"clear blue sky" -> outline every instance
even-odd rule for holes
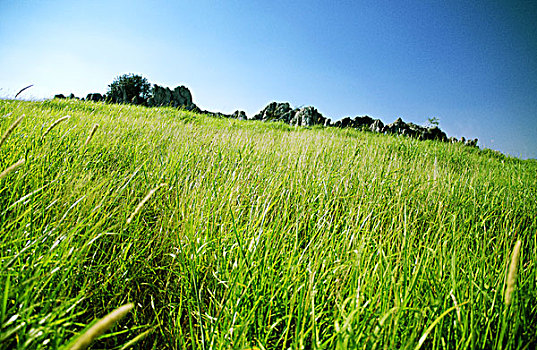
[[[60,93],[84,96],[90,92],[104,92],[115,77],[125,73],[140,73],[152,83],[168,86],[186,85],[192,92],[195,103],[203,109],[226,112],[242,109],[251,117],[271,101],[288,101],[294,106],[312,105],[331,120],[366,114],[389,123],[398,118],[424,125],[428,117],[439,117],[441,127],[449,136],[479,138],[479,145],[524,158],[537,158],[537,1],[295,1],[48,1],[0,0],[0,97],[12,97],[22,86],[36,84],[24,94],[25,98],[44,98]]]

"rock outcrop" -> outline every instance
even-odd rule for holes
[[[461,144],[472,147],[477,147],[478,139],[476,138],[471,140],[467,140],[463,137],[459,140],[455,137],[450,137],[447,141],[447,142],[454,144],[460,143]]]
[[[377,119],[376,118],[372,124],[371,124],[369,129],[370,129],[371,132],[380,133],[382,132],[384,128],[384,124],[381,120]]]
[[[272,102],[250,119],[267,122],[272,121],[277,121],[296,126],[303,126],[308,127],[316,125],[322,125],[326,127],[353,128],[371,132],[406,136],[422,140],[435,140],[452,143],[457,143],[472,147],[477,147],[478,139],[467,140],[463,137],[459,140],[454,137],[449,137],[437,126],[424,127],[413,123],[405,123],[400,117],[392,123],[386,125],[380,120],[366,116],[346,117],[334,122],[324,116],[313,106],[298,108],[292,108],[288,102]],[[218,118],[232,118],[242,120],[248,120],[246,112],[238,110],[229,115],[218,112],[203,111],[193,103],[191,91],[185,86],[178,86],[174,90],[154,84],[146,105],[151,106],[167,106],[180,108]],[[100,101],[113,102],[109,96],[98,93],[91,93],[86,96],[86,101]],[[79,99],[72,94],[68,96],[57,94],[54,98],[63,99],[68,98]],[[143,101],[130,101],[127,103],[146,104],[145,97]],[[126,90],[122,89],[124,99],[126,104]]]
[[[352,127],[352,120],[350,117],[346,117],[331,124],[331,126],[342,128]]]
[[[407,126],[400,117],[393,122],[393,123],[385,125],[382,131],[383,133],[394,134],[402,134],[404,129],[406,129]]]
[[[466,140],[465,145],[473,147],[477,147],[478,139],[477,138],[470,140]]]
[[[86,97],[86,101],[92,101],[97,102],[104,101],[105,97],[99,93],[88,93]]]
[[[366,115],[367,116],[357,116],[354,118],[346,117],[331,124],[335,127],[345,128],[349,127],[352,128],[356,128],[362,130],[372,130],[372,125],[375,124],[374,128],[378,128],[379,126],[384,127],[384,124],[380,120],[372,118]]]
[[[54,95],[54,98],[57,99],[69,99],[84,100],[84,98],[82,98],[82,99],[76,96],[72,93],[67,96],[66,96],[63,94],[58,94]]]
[[[321,125],[325,125],[326,118],[321,114],[317,110],[317,109],[311,106],[310,106],[299,109],[294,115],[290,121],[290,124],[294,126],[308,126]]]
[[[436,126],[430,127],[425,127],[411,123],[405,123],[400,117],[396,121],[383,127],[381,132],[388,134],[394,134],[417,138],[421,140],[437,140],[447,142],[448,138],[444,132]]]
[[[290,104],[286,102],[284,103],[272,102],[252,118],[253,120],[270,121],[280,121],[295,126],[302,126],[325,125],[330,122],[329,119],[325,118],[314,106],[309,106],[298,109],[291,108]]]
[[[246,112],[237,110],[231,116],[231,118],[242,120],[247,120]]]
[[[297,109],[293,109],[288,102],[272,102],[252,118],[253,120],[268,121],[280,121],[295,126],[307,126],[320,125],[343,128],[352,128],[379,133],[399,135],[415,138],[422,140],[436,140],[444,142],[459,142],[469,146],[477,146],[477,139],[467,142],[463,137],[460,142],[453,138],[448,139],[447,135],[437,126],[426,127],[411,123],[406,123],[401,118],[397,118],[393,123],[385,125],[381,120],[372,118],[368,116],[357,116],[353,118],[346,117],[333,123],[318,112],[316,108],[310,106]],[[231,116],[234,118],[239,118],[239,111],[237,111]]]
[[[295,114],[299,110],[291,108],[289,103],[272,102],[268,105],[261,111],[252,118],[253,120],[272,121],[281,121],[285,123],[289,123]]]
[[[192,110],[196,108],[192,100],[192,96],[188,88],[184,86],[179,86],[172,90],[167,87],[162,87],[155,84],[152,89],[151,96],[148,100],[148,106],[169,106],[177,108],[183,108],[188,110]]]
[[[444,142],[447,142],[448,139],[446,134],[439,128],[439,127],[435,126],[434,127],[430,127],[426,128],[424,132],[420,134],[418,134],[420,139],[425,140],[436,140]],[[424,127],[419,127],[422,128]]]

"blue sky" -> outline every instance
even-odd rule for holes
[[[50,1],[0,0],[0,97],[13,97],[20,88],[30,84],[36,85],[25,93],[25,98],[45,98],[60,93],[83,96],[91,92],[104,92],[115,77],[125,73],[141,74],[153,83],[173,87],[183,84],[190,88],[196,104],[204,109],[229,113],[241,108],[251,117],[271,101],[288,101],[294,106],[312,105],[332,120],[366,114],[389,123],[398,118],[424,125],[429,117],[439,117],[441,127],[449,136],[479,138],[479,145],[523,158],[537,158],[537,3],[533,1],[180,1]]]

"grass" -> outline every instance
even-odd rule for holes
[[[134,307],[126,317],[93,344],[98,348],[286,349],[404,348],[408,349],[489,348],[529,349],[537,346],[537,216],[537,163],[465,146],[374,134],[347,129],[295,128],[283,124],[217,119],[169,108],[150,108],[64,100],[29,102],[2,100],[0,104],[0,136],[18,119],[25,115],[0,147],[0,173],[22,159],[26,160],[0,179],[0,349],[60,348],[82,334],[98,319],[131,302]],[[518,266],[509,290],[509,303],[504,302],[512,250],[520,239]]]

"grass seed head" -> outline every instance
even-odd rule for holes
[[[516,286],[516,282],[518,270],[519,261],[520,257],[521,241],[519,239],[515,245],[512,252],[511,261],[508,274],[507,279],[504,302],[506,306],[510,305],[512,301],[512,296]]]
[[[22,116],[17,119],[6,131],[2,137],[2,138],[0,141],[0,148],[2,145],[12,132],[22,120],[24,116],[23,114]]]
[[[144,205],[151,197],[157,190],[166,185],[165,183],[162,183],[148,192],[148,194],[140,202],[136,208],[126,221],[127,225],[131,223],[131,222]]]
[[[57,125],[62,122],[70,118],[70,116],[68,115],[65,116],[60,118],[55,121],[45,132],[42,137],[42,139]]]
[[[0,174],[0,180],[6,176],[13,171],[14,171],[24,164],[26,159],[22,158],[21,159],[6,169],[1,173]]]
[[[99,124],[95,124],[92,129],[87,139],[86,140],[84,145],[87,146],[91,140],[99,126]]]
[[[92,342],[97,338],[113,327],[116,323],[127,315],[127,314],[134,306],[131,302],[118,308],[113,311],[100,320],[82,334],[69,348],[69,350],[80,350],[87,349]]]

